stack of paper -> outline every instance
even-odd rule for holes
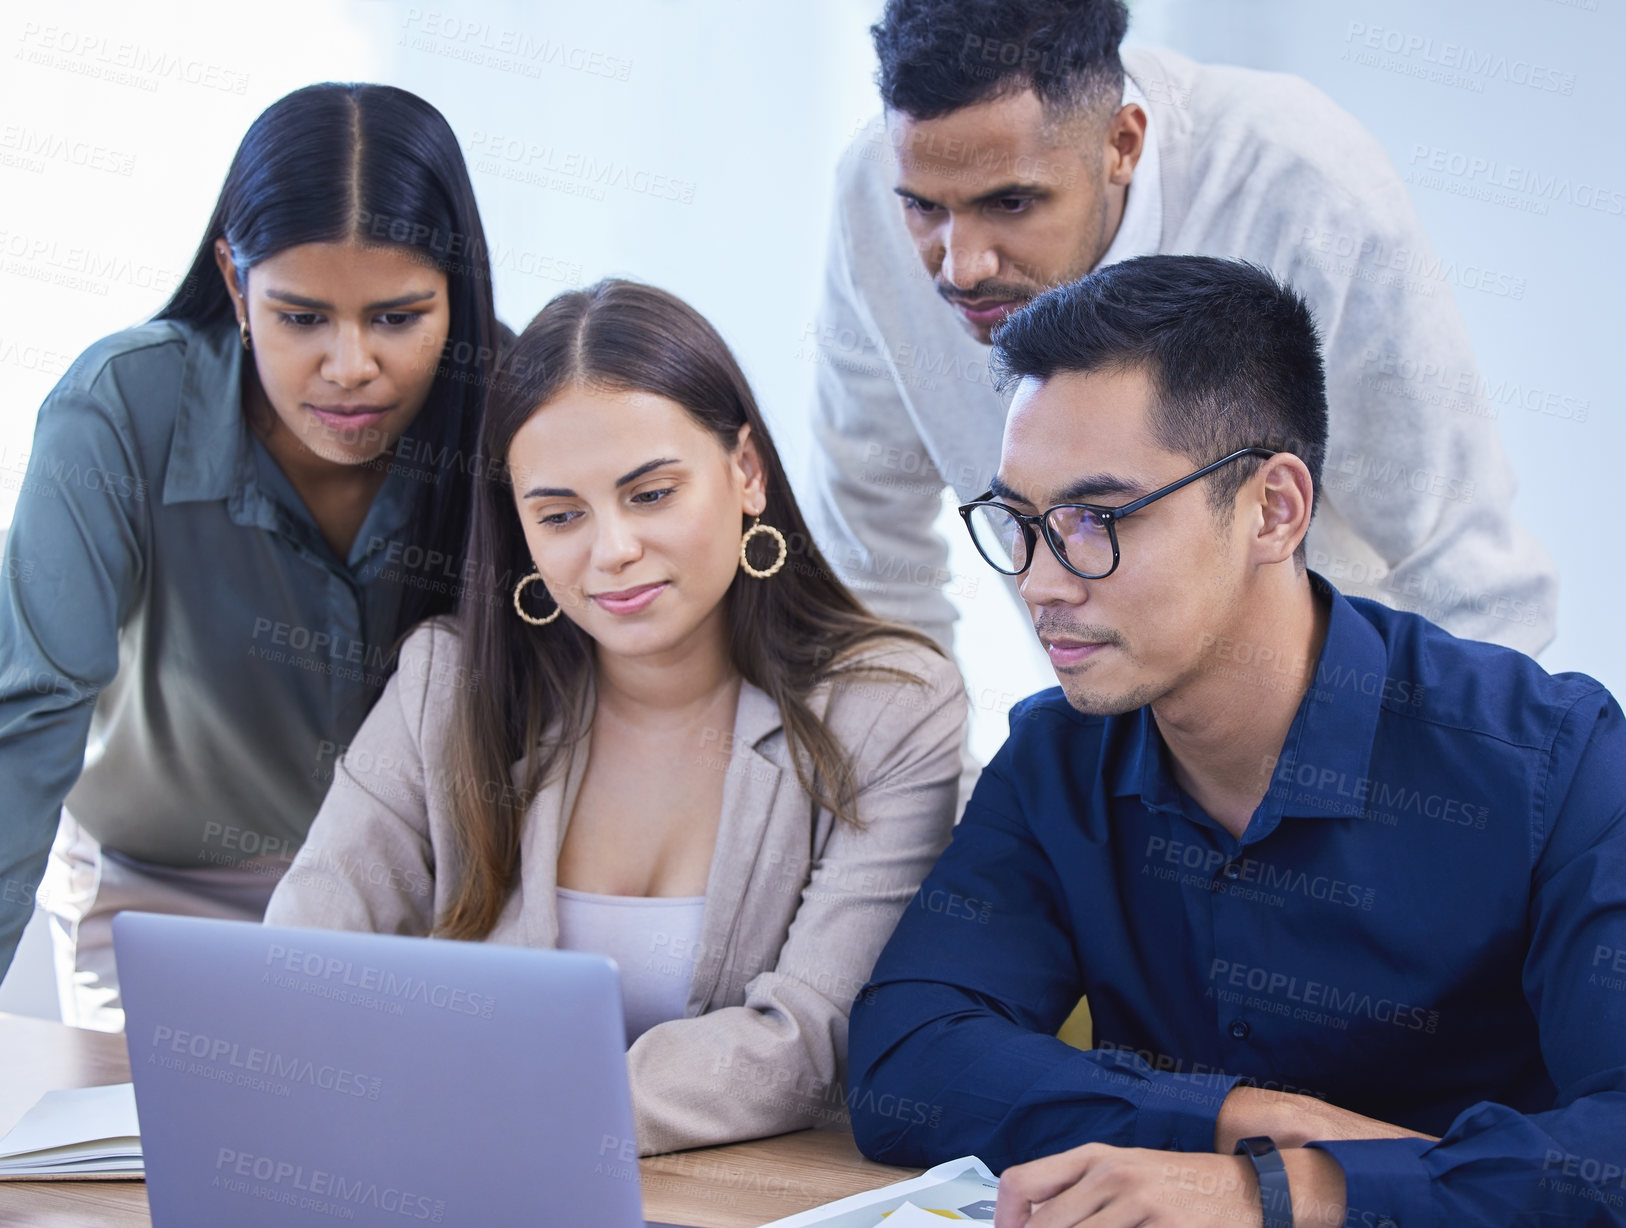
[[[987,1166],[973,1156],[939,1164],[918,1177],[853,1196],[770,1223],[763,1228],[920,1228],[925,1225],[943,1225],[944,1220],[992,1224],[999,1183]]]
[[[133,1084],[124,1084],[48,1092],[0,1142],[0,1180],[103,1179],[142,1180],[144,1173]]]

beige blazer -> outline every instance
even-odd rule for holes
[[[648,1154],[774,1134],[843,1119],[848,1010],[896,922],[951,834],[966,708],[962,681],[952,662],[914,645],[892,640],[863,659],[901,667],[924,680],[925,685],[870,679],[822,686],[808,698],[855,760],[862,831],[839,824],[798,786],[777,707],[761,689],[742,683],[732,740],[718,739],[717,764],[727,775],[696,966],[683,1018],[652,1027],[630,1047],[628,1058],[640,1153]],[[444,914],[459,874],[442,753],[455,686],[481,684],[462,668],[455,632],[426,624],[403,643],[398,670],[345,753],[307,840],[270,902],[266,923],[422,935]],[[590,751],[590,737],[570,754],[525,812],[517,883],[488,941],[545,948],[557,944],[556,860]]]

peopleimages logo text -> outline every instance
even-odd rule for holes
[[[320,1169],[221,1147],[216,1158],[217,1183],[233,1192],[327,1215],[353,1207],[367,1207],[408,1218],[439,1224],[445,1220],[446,1200]],[[249,1179],[260,1184],[249,1186]]]
[[[272,943],[264,960],[268,967],[281,972],[298,974],[311,979],[404,1002],[416,1002],[432,1007],[488,1019],[492,1017],[496,1000],[494,996],[440,984],[431,984],[421,978],[398,974],[390,970]]]
[[[156,1025],[151,1044],[152,1048],[213,1065],[223,1065],[251,1074],[263,1075],[270,1079],[306,1084],[318,1089],[370,1100],[379,1100],[382,1078],[327,1064],[319,1065],[310,1059],[163,1025]]]

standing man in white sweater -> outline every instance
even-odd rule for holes
[[[997,464],[1008,398],[995,390],[987,365],[992,329],[1039,292],[1118,261],[1159,252],[1248,259],[1289,282],[1312,304],[1325,352],[1331,431],[1307,561],[1340,589],[1421,613],[1457,634],[1537,652],[1554,636],[1557,580],[1549,555],[1510,515],[1515,484],[1452,291],[1458,285],[1511,294],[1521,289],[1493,272],[1435,257],[1404,187],[1375,139],[1309,83],[1286,75],[1198,64],[1170,52],[1119,48],[1128,20],[1122,0],[890,0],[873,33],[885,117],[857,137],[841,163],[823,306],[809,330],[818,363],[811,520],[825,553],[874,610],[915,624],[950,646],[955,609],[944,588],[948,547],[934,527],[945,484],[964,502],[982,495]],[[1258,440],[1291,451],[1294,440]]]

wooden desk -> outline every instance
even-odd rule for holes
[[[825,1202],[915,1175],[919,1171],[887,1167],[862,1159],[847,1132],[832,1130],[811,1130],[764,1140],[648,1158],[640,1163],[646,1217],[703,1228],[750,1228]],[[9,1130],[46,1090],[129,1081],[130,1076],[124,1037],[0,1013],[0,1135]],[[119,1228],[150,1225],[144,1182],[0,1182],[0,1226],[11,1228]]]

